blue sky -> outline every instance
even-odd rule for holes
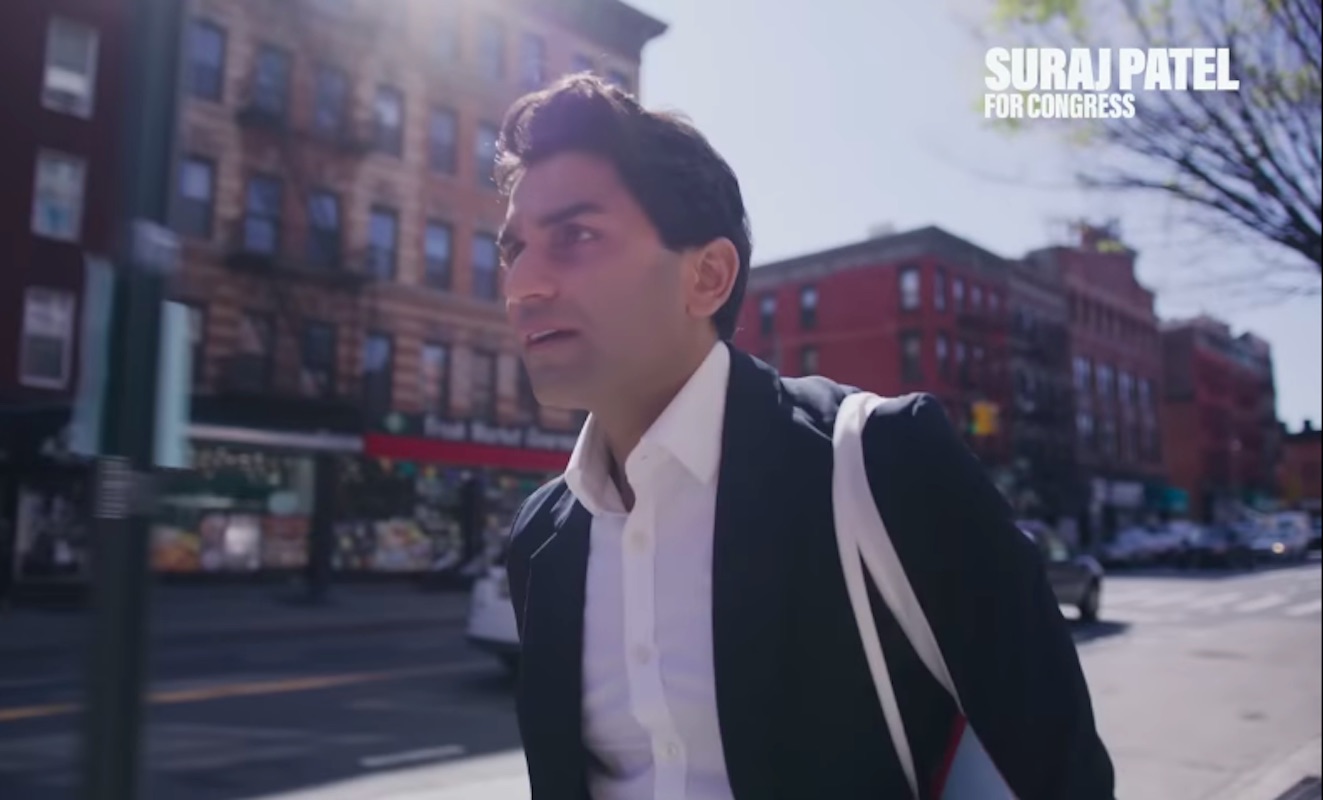
[[[862,239],[870,226],[886,222],[901,230],[933,223],[1009,257],[1054,241],[1056,226],[1067,217],[1120,218],[1126,240],[1139,251],[1139,278],[1159,293],[1159,313],[1168,318],[1207,311],[1270,341],[1275,352],[1280,417],[1296,429],[1304,418],[1323,418],[1320,299],[1316,297],[1268,302],[1240,291],[1192,290],[1210,270],[1222,274],[1253,268],[1263,254],[1213,239],[1184,221],[1181,210],[1155,198],[1086,195],[1070,186],[1071,154],[1046,127],[1012,137],[987,128],[980,113],[986,44],[975,37],[972,24],[986,3],[970,0],[917,3],[838,0],[820,3],[774,3],[749,0],[627,0],[672,27],[644,51],[642,90],[644,105],[682,110],[704,131],[738,173],[750,211],[757,263]]]

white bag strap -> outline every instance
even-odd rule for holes
[[[862,572],[865,565],[876,588],[927,669],[948,692],[963,716],[963,706],[935,637],[877,509],[867,475],[861,434],[872,412],[885,399],[871,393],[861,392],[847,396],[839,408],[834,428],[833,506],[836,535],[847,587],[878,695],[899,759],[916,797],[918,796],[913,758],[879,639]]]

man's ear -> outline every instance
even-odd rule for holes
[[[725,237],[716,239],[692,252],[687,261],[686,290],[686,309],[692,316],[710,319],[726,302],[734,288],[740,265],[738,252],[734,244]]]

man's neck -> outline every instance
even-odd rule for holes
[[[612,462],[611,476],[627,509],[633,507],[633,493],[626,478],[624,466],[629,455],[637,446],[642,437],[661,415],[705,360],[716,342],[711,340],[704,348],[697,347],[679,368],[666,379],[645,387],[643,391],[623,392],[614,397],[610,407],[593,413],[604,435]]]

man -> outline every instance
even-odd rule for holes
[[[507,564],[523,649],[517,708],[535,800],[716,800],[904,798],[909,790],[884,722],[847,595],[834,540],[831,500],[832,422],[846,388],[821,378],[786,379],[730,345],[750,266],[751,243],[739,184],[729,167],[694,128],[675,116],[646,111],[627,95],[588,76],[573,76],[517,102],[504,120],[498,146],[498,180],[510,198],[502,243],[508,315],[521,337],[528,373],[541,404],[591,412],[564,476],[536,490],[517,515]],[[1111,800],[1114,779],[1071,638],[1034,549],[930,396],[918,395],[888,402],[869,419],[864,442],[876,502],[937,636],[974,728],[1021,800]],[[937,775],[947,752],[955,710],[875,597],[879,627],[921,776]]]

